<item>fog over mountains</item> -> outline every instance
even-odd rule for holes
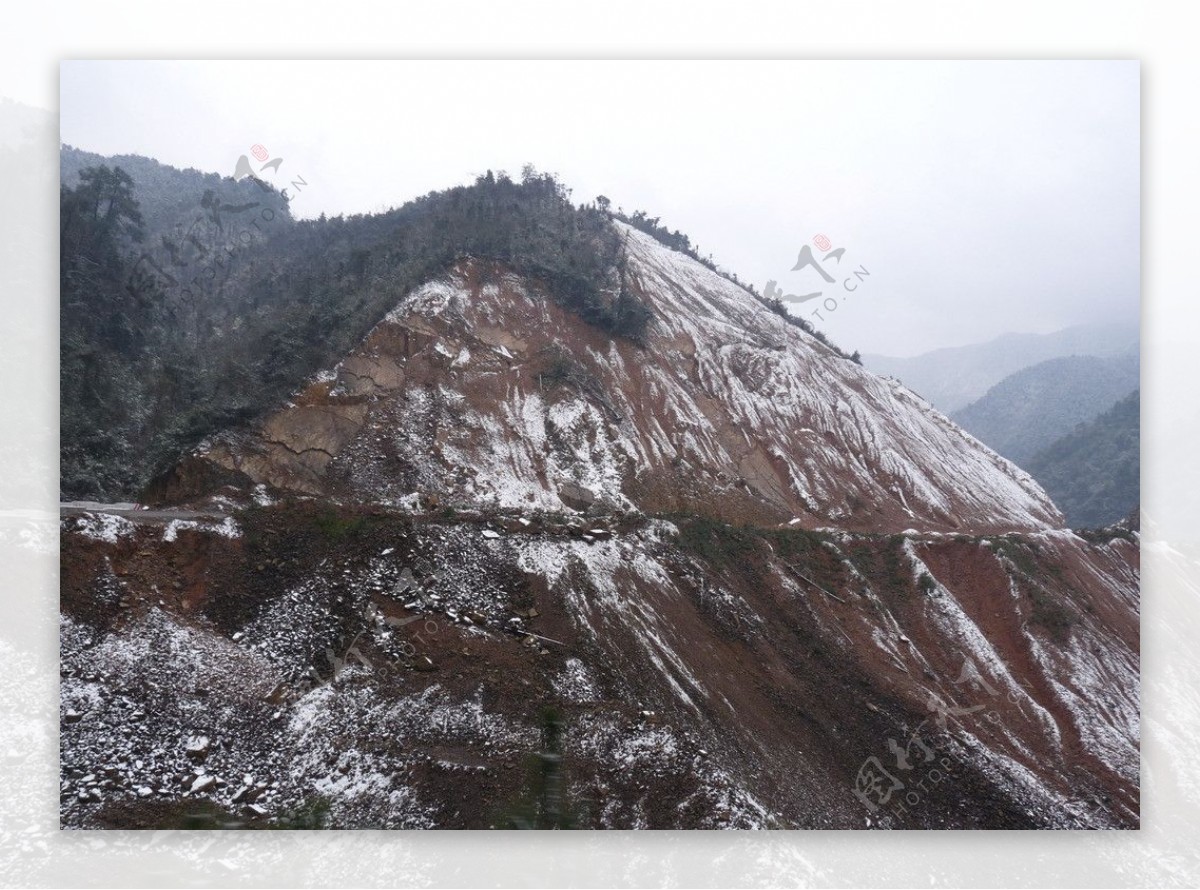
[[[1074,355],[1047,360],[1020,370],[1004,378],[979,399],[950,415],[954,421],[1006,457],[1023,466],[1035,454],[1082,423],[1090,422],[1139,387],[1140,355],[1135,351],[1117,356]]]
[[[862,358],[865,366],[879,373],[897,377],[944,412],[953,413],[981,397],[993,386],[1009,375],[1048,359],[1073,355],[1106,357],[1127,353],[1137,348],[1139,333],[1136,325],[1106,324],[1102,325],[1079,325],[1048,334],[1009,333],[983,343],[939,349],[916,356],[903,358],[866,354]]]

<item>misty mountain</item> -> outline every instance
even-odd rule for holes
[[[1076,425],[1093,419],[1139,386],[1140,356],[1135,352],[1114,357],[1072,356],[1048,360],[1010,375],[990,389],[983,397],[951,415],[954,421],[1004,456],[1023,466],[1032,455],[1073,429]]]
[[[861,360],[870,370],[898,378],[941,410],[949,414],[976,400],[1004,378],[1022,369],[1052,358],[1074,355],[1113,356],[1128,352],[1138,345],[1139,333],[1136,325],[1108,324],[1075,326],[1048,334],[1010,333],[980,344],[943,348],[912,357],[894,357],[879,355],[864,355]]]
[[[57,126],[57,118],[54,112],[40,108],[32,107],[8,98],[0,97],[0,151],[19,147],[36,138],[52,126]]]
[[[185,274],[190,262],[194,266],[225,239],[235,238],[241,229],[248,228],[257,240],[274,229],[283,228],[291,221],[286,200],[270,182],[246,178],[236,181],[232,178],[234,164],[223,174],[199,171],[193,168],[179,169],[144,156],[129,154],[105,156],[63,144],[60,151],[60,182],[67,189],[78,186],[83,171],[97,166],[120,167],[132,178],[143,221],[144,244],[157,253],[165,250],[174,251],[175,262],[163,262],[164,269]],[[269,227],[261,219],[263,208],[269,208],[273,218]],[[249,220],[260,217],[259,226],[249,226]]]
[[[1069,433],[1036,453],[1024,464],[1065,514],[1070,525],[1076,528],[1101,528],[1125,519],[1140,502],[1140,393],[1136,390],[1094,419],[1079,425]]]
[[[135,178],[103,163],[63,190],[64,374],[64,485],[132,485],[163,465],[140,491],[147,510],[67,504],[61,526],[61,824],[73,828],[221,825],[356,828],[1115,828],[1139,824],[1137,537],[1124,529],[1091,540],[1064,532],[1063,516],[1035,480],[894,380],[876,375],[693,255],[688,238],[636,213],[626,222],[597,203],[576,205],[557,179],[527,169],[518,182],[494,173],[381,214],[289,224],[230,254],[215,287],[183,299],[162,279],[129,288],[128,264],[150,237]]]

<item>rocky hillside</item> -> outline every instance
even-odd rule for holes
[[[62,819],[67,827],[270,826],[306,820],[323,807],[330,827],[508,827],[529,821],[600,828],[958,828],[1135,827],[1138,823],[1137,544],[1129,537],[1087,543],[1066,531],[989,537],[912,534],[888,537],[737,528],[693,518],[415,513],[301,504],[246,509],[227,519],[158,521],[94,514],[63,519]],[[547,719],[562,727],[559,743],[547,741]]]
[[[253,431],[216,437],[155,489],[175,500],[203,493],[188,487],[191,476],[206,480],[231,472],[245,482],[357,502],[403,505],[433,496],[442,505],[551,510],[596,506],[604,510],[697,511],[735,521],[793,522],[807,528],[831,526],[873,532],[919,529],[973,532],[1040,530],[1061,525],[1061,515],[1029,476],[979,443],[896,381],[877,377],[768,311],[749,292],[642,233],[617,223],[623,237],[628,287],[654,311],[644,344],[604,336],[549,299],[538,283],[490,262],[463,261],[445,276],[415,289],[337,366],[320,375]]]
[[[245,826],[249,827],[950,828],[1136,827],[1138,823],[1138,546],[1134,531],[1077,537],[1038,485],[897,382],[875,376],[765,308],[752,294],[643,232],[612,222],[620,249],[594,305],[644,305],[650,313],[635,337],[596,324],[543,275],[496,257],[463,256],[403,294],[358,345],[253,424],[211,436],[150,487],[151,510],[73,509],[63,517],[62,820],[67,827]]]
[[[131,501],[154,476],[209,434],[244,424],[275,408],[303,378],[337,363],[410,290],[441,275],[463,257],[489,258],[545,283],[556,302],[607,335],[638,339],[648,310],[622,287],[617,259],[619,240],[607,214],[594,206],[576,206],[557,179],[527,167],[519,181],[489,172],[471,184],[431,193],[385,213],[293,221],[286,197],[266,184],[177,170],[137,156],[101,158],[64,147],[62,159],[61,190],[61,489],[63,497]]]

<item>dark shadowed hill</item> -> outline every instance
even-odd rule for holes
[[[1076,528],[1097,528],[1110,525],[1124,518],[1138,506],[1140,498],[1139,470],[1140,466],[1140,391],[1135,391],[1100,416],[1078,427],[1031,457],[1025,465],[1064,512],[1070,525]]]
[[[248,177],[236,182],[232,177],[234,163],[225,173],[203,172],[193,168],[179,169],[144,156],[132,154],[105,156],[63,144],[60,153],[60,179],[63,186],[70,188],[78,187],[83,171],[99,166],[120,167],[131,177],[135,185],[135,196],[140,206],[146,243],[157,248],[165,237],[179,243],[178,250],[188,244],[194,252],[198,247],[192,239],[204,239],[206,249],[214,247],[207,241],[218,227],[216,223],[233,230],[253,215],[248,212],[267,206],[287,217],[287,202],[274,187],[257,184]],[[219,199],[214,214],[212,198]],[[221,205],[228,205],[222,220]],[[206,202],[206,193],[212,194]]]

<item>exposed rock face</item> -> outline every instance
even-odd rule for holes
[[[63,720],[64,824],[81,827],[168,825],[205,801],[249,822],[289,816],[315,795],[329,797],[337,826],[489,827],[529,789],[523,764],[539,747],[541,711],[552,706],[564,723],[565,792],[582,827],[833,827],[958,828],[1133,827],[1138,824],[1138,696],[1137,543],[1123,536],[1090,544],[1063,530],[987,539],[940,535],[870,536],[785,531],[711,539],[657,520],[605,526],[534,523],[511,532],[467,518],[433,520],[396,513],[341,512],[354,531],[343,535],[316,504],[245,513],[237,538],[199,527],[168,536],[150,521],[117,538],[87,537],[87,526],[64,528]],[[198,781],[199,735],[220,740],[203,754],[204,776],[274,773],[281,779],[251,812],[237,786]],[[106,576],[121,598],[98,601],[92,591]],[[117,773],[92,785],[82,780],[108,767]]]
[[[546,298],[535,286],[491,264],[466,261],[446,278],[411,293],[340,366],[312,383],[252,434],[224,439],[206,449],[207,459],[277,487],[371,503],[399,503],[416,491],[437,492],[443,504],[555,510],[589,504],[651,512],[694,510],[735,520],[780,521],[798,517],[807,528],[834,526],[864,531],[943,530],[983,532],[1045,529],[1062,525],[1061,515],[1029,475],[983,446],[897,382],[874,376],[768,311],[742,288],[626,226],[630,286],[655,309],[655,324],[644,347],[604,336]]]
[[[339,827],[491,827],[529,803],[525,761],[545,746],[545,708],[561,720],[562,796],[582,828],[1136,827],[1138,823],[1138,535],[1123,528],[1076,536],[1036,484],[898,384],[869,374],[765,310],[748,294],[696,263],[628,230],[628,282],[656,311],[646,346],[608,339],[496,264],[468,261],[411,294],[343,362],[307,385],[254,431],[223,435],[189,458],[158,489],[163,499],[196,500],[222,486],[200,522],[159,511],[63,520],[63,823],[69,826],[165,826],[203,803],[253,825],[304,811],[319,794]],[[211,739],[200,766],[188,740]]]

